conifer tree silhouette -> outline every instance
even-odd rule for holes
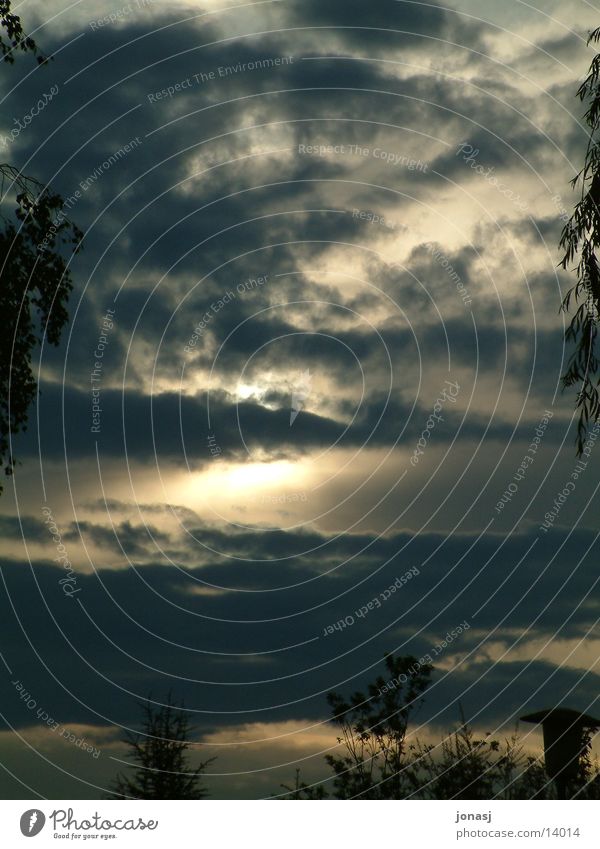
[[[205,799],[208,794],[201,781],[201,776],[214,758],[207,760],[195,768],[190,768],[188,756],[192,729],[182,705],[175,705],[169,693],[166,705],[156,707],[149,698],[142,706],[143,714],[142,730],[138,733],[126,732],[125,741],[130,748],[128,755],[134,762],[130,768],[133,774],[119,774],[113,785],[111,798],[164,799]]]

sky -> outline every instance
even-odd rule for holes
[[[2,68],[0,134],[4,158],[62,194],[65,213],[84,231],[83,250],[71,261],[70,321],[57,348],[43,340],[33,354],[40,391],[27,431],[12,442],[19,465],[0,498],[1,633],[0,795],[4,798],[100,798],[123,763],[123,731],[139,727],[139,700],[183,700],[196,731],[192,761],[214,756],[206,781],[213,798],[260,798],[279,793],[298,768],[309,783],[327,779],[322,755],[336,748],[325,695],[361,689],[381,672],[384,652],[424,657],[442,643],[429,693],[409,732],[431,740],[456,726],[461,709],[477,730],[505,735],[525,712],[556,705],[599,711],[598,557],[600,452],[592,438],[581,464],[575,454],[574,394],[559,383],[570,354],[560,303],[575,277],[558,267],[560,230],[577,197],[569,183],[581,166],[587,139],[577,88],[594,54],[586,33],[600,23],[599,4],[582,0],[428,3],[411,0],[263,0],[259,3],[25,0],[14,8],[52,62],[39,68],[25,54]],[[540,747],[538,730],[521,726],[526,746]],[[46,106],[25,122],[45,93]]]

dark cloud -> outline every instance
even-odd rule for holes
[[[25,515],[17,516],[9,516],[5,515],[0,517],[0,533],[2,538],[12,540],[20,540],[24,538],[37,542],[46,542],[49,533],[47,527],[43,521],[34,517]]]
[[[230,563],[225,574],[231,589],[215,594],[202,591],[222,584],[225,573],[221,564],[185,569],[159,565],[123,570],[101,570],[93,575],[77,574],[73,598],[66,597],[59,582],[66,574],[60,567],[5,561],[2,568],[7,594],[2,602],[5,631],[3,654],[15,677],[30,686],[38,702],[59,714],[65,722],[132,722],[136,708],[128,691],[138,697],[176,685],[205,728],[219,722],[270,720],[324,714],[323,690],[339,687],[347,679],[364,679],[385,650],[395,649],[421,656],[463,620],[471,625],[454,649],[463,656],[503,639],[510,645],[513,634],[535,622],[537,635],[580,638],[595,618],[593,610],[570,622],[568,612],[595,587],[590,546],[594,535],[582,531],[571,537],[568,555],[563,548],[567,532],[557,528],[552,543],[542,540],[532,550],[533,533],[516,534],[508,538],[489,536],[477,541],[476,535],[402,534],[383,540],[365,537],[314,540],[301,533],[302,543],[326,542],[329,555],[349,562],[343,569],[318,578],[315,564],[297,562],[283,575],[279,563]],[[469,694],[469,710],[480,711],[489,722],[509,720],[513,703],[525,704],[532,689],[530,674],[511,675],[501,663],[488,670],[478,662],[453,671],[452,688]],[[416,566],[418,573],[378,608],[359,619],[353,614]],[[3,703],[11,722],[28,725],[34,722],[5,681]],[[256,534],[250,539],[243,536],[244,551],[271,553],[275,542],[272,534]],[[555,693],[566,692],[575,673],[567,668],[551,673]],[[513,679],[511,700],[495,702],[495,694],[508,677]],[[430,712],[439,711],[445,703],[440,696],[451,685],[447,681],[440,692],[432,691]],[[355,623],[324,637],[327,626],[349,616]],[[9,601],[27,597],[27,607],[20,605],[18,623]],[[200,539],[218,544],[215,534],[197,529]],[[294,535],[281,533],[278,552],[286,554],[285,539]],[[510,593],[505,592],[505,580],[512,573]],[[469,687],[482,672],[473,695]],[[551,569],[545,565],[558,549]],[[61,684],[52,683],[52,672]]]
[[[356,46],[371,46],[373,42],[404,49],[419,46],[419,36],[437,40],[459,40],[474,50],[480,45],[483,28],[479,25],[460,17],[452,10],[412,3],[400,3],[388,0],[373,7],[366,6],[358,0],[323,0],[309,0],[309,2],[294,6],[295,20],[298,25],[320,26],[343,29],[348,28],[349,32],[343,33],[345,40]],[[377,31],[370,41],[369,30]]]
[[[64,541],[76,541],[82,539],[118,555],[134,558],[147,554],[149,546],[154,553],[156,546],[169,541],[169,536],[152,526],[134,526],[130,521],[124,521],[111,527],[107,527],[84,521],[73,523],[63,535]]]

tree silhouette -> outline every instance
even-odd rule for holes
[[[11,0],[0,0],[0,28],[8,38],[8,43],[3,36],[0,30],[0,51],[5,61],[12,64],[15,60],[14,54],[17,49],[26,52],[30,52],[35,55],[39,64],[45,64],[48,60],[39,50],[33,39],[27,36],[23,29],[20,17],[11,12]]]
[[[502,742],[491,738],[489,734],[479,737],[461,715],[461,722],[457,730],[443,738],[438,745],[424,745],[418,741],[412,745],[412,763],[407,775],[413,786],[411,797],[424,799],[468,799],[472,800],[552,798],[552,788],[542,762],[530,755],[525,755],[516,733]]]
[[[422,665],[412,656],[394,658],[387,654],[384,665],[391,680],[380,676],[367,688],[368,694],[356,693],[347,700],[335,693],[328,696],[334,726],[342,731],[337,743],[342,747],[342,756],[326,755],[326,762],[333,772],[331,797],[339,799],[458,799],[484,800],[499,799],[555,799],[557,790],[545,770],[543,757],[525,753],[516,731],[508,738],[500,741],[489,735],[478,736],[466,720],[461,709],[461,721],[456,731],[446,735],[438,744],[406,741],[409,720],[422,701],[434,670],[430,664]],[[591,738],[588,733],[579,766],[579,773],[570,793],[572,798],[600,799],[600,765],[591,759]],[[308,786],[297,771],[294,786],[283,785],[286,798],[302,800],[331,798],[322,781]]]
[[[83,233],[62,213],[63,199],[33,178],[26,176],[16,167],[7,163],[0,163],[1,202],[3,210],[9,202],[16,203],[14,219],[0,213],[0,308],[4,321],[4,331],[0,337],[0,463],[7,475],[12,474],[15,464],[11,449],[11,436],[26,429],[29,407],[36,397],[37,385],[31,366],[34,345],[44,337],[52,345],[58,345],[62,329],[68,319],[66,305],[72,286],[69,269],[62,252],[66,245],[69,253],[78,249]],[[16,50],[33,53],[39,64],[46,64],[48,60],[23,30],[19,16],[12,14],[10,0],[0,0],[0,52],[6,62],[14,63]]]
[[[577,452],[582,455],[589,426],[600,418],[599,367],[600,363],[597,351],[598,320],[600,315],[600,274],[597,252],[600,241],[600,146],[600,54],[595,55],[585,79],[576,94],[587,106],[584,118],[589,130],[587,147],[583,167],[571,182],[572,187],[581,187],[581,197],[575,206],[573,214],[563,228],[559,247],[565,252],[560,263],[565,270],[576,260],[577,281],[565,295],[561,308],[566,312],[572,308],[574,312],[564,338],[574,343],[575,348],[562,379],[563,387],[578,386],[576,407],[579,411],[577,439]],[[588,44],[600,41],[600,27],[589,33]]]
[[[409,765],[405,742],[407,726],[411,715],[419,706],[430,679],[433,668],[430,664],[422,664],[413,656],[395,657],[389,653],[385,658],[386,678],[379,676],[368,687],[367,694],[357,691],[347,700],[339,694],[331,693],[326,697],[332,711],[332,722],[339,732],[338,742],[342,748],[342,755],[326,755],[326,761],[334,773],[333,786],[335,799],[382,799],[403,798],[411,789],[405,772]],[[290,793],[297,798],[324,798],[326,794],[322,788],[313,791],[297,779],[296,786]]]
[[[384,657],[388,678],[378,676],[374,682],[368,685],[368,696],[360,692],[353,694],[348,701],[335,692],[327,696],[333,715],[333,722],[341,732],[338,742],[344,746],[345,751],[341,756],[327,755],[326,760],[335,773],[334,785],[336,798],[401,798],[405,763],[405,736],[410,715],[420,706],[422,694],[428,686],[433,667],[429,664],[420,665],[416,658],[409,656],[394,658],[391,654]]]
[[[596,757],[592,757],[592,731],[586,730],[584,733],[584,742],[582,754],[580,758],[578,775],[571,790],[570,794],[572,798],[595,800],[600,799],[600,765]]]
[[[192,730],[182,705],[173,704],[170,693],[166,704],[156,708],[149,699],[142,705],[143,715],[142,730],[138,733],[126,732],[125,741],[130,748],[128,755],[135,763],[131,768],[134,772],[131,776],[119,774],[113,784],[111,798],[164,799],[203,799],[208,795],[201,782],[201,775],[214,759],[209,759],[193,769],[189,766],[188,755]]]

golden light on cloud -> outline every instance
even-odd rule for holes
[[[279,492],[300,486],[304,475],[300,465],[289,461],[226,463],[216,460],[212,468],[186,477],[185,483],[178,485],[179,499],[183,498],[186,504],[205,515],[228,520],[236,520],[240,518],[240,506],[243,513],[248,509],[246,520],[252,522],[258,518],[257,509],[265,493]]]
[[[268,463],[251,463],[234,466],[219,475],[226,486],[235,491],[248,488],[255,489],[276,483],[279,484],[292,478],[298,471],[297,465],[288,461],[280,461]]]
[[[246,384],[241,382],[237,384],[236,393],[237,397],[241,400],[246,400],[253,397],[259,397],[262,393],[261,387],[256,384]]]

